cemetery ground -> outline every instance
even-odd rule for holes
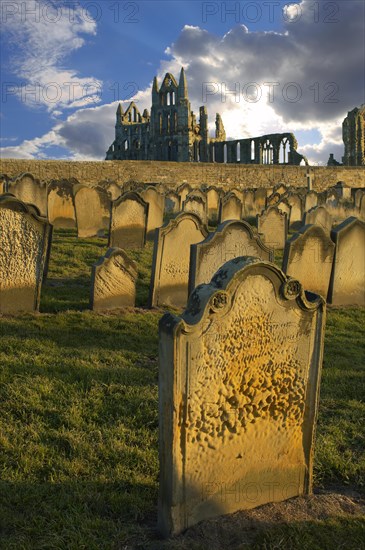
[[[365,457],[364,453],[365,395],[364,308],[328,308],[318,425],[316,435],[313,496],[259,507],[199,524],[172,541],[161,541],[156,533],[158,482],[158,323],[162,310],[146,310],[150,278],[152,243],[147,243],[145,249],[127,252],[138,264],[137,307],[99,315],[88,310],[91,266],[107,249],[106,239],[77,239],[75,230],[55,230],[47,283],[43,285],[40,313],[0,317],[0,548],[17,550],[34,549],[207,549],[365,549]]]

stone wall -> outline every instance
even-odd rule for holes
[[[0,159],[0,173],[13,177],[25,172],[30,172],[38,179],[43,180],[76,178],[81,184],[95,184],[108,178],[116,181],[121,184],[130,180],[145,183],[154,183],[161,182],[176,185],[186,181],[192,184],[218,184],[222,183],[245,187],[269,187],[281,181],[294,186],[302,187],[306,186],[306,166],[225,164],[215,163],[186,163],[151,161],[82,161],[44,160]],[[352,187],[365,187],[365,169],[360,167],[331,166],[329,167],[311,167],[313,189],[320,191],[335,184],[339,181],[343,181]]]

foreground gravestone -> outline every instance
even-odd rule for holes
[[[334,305],[365,305],[365,223],[357,218],[351,216],[331,231],[331,237],[336,246],[328,296],[328,302]]]
[[[276,206],[270,206],[260,214],[262,215],[257,215],[257,223],[258,231],[266,245],[267,246],[275,250],[284,248],[287,236],[288,227],[287,218],[287,214],[278,209]]]
[[[146,240],[146,233],[148,213],[149,206],[138,193],[132,192],[127,192],[118,199],[112,202],[109,241],[109,247],[117,247],[125,249],[139,249],[144,247]]]
[[[14,179],[8,182],[8,191],[24,203],[31,203],[38,207],[42,216],[47,216],[47,186],[45,182],[42,182],[29,173],[24,173]]]
[[[200,285],[190,297],[187,309],[181,317],[166,313],[160,322],[159,333],[160,367],[159,376],[160,478],[159,511],[159,529],[164,536],[175,534],[204,519],[310,493],[312,488],[313,448],[314,430],[317,416],[325,318],[325,302],[315,294],[305,294],[299,282],[286,277],[274,264],[246,257],[232,260],[223,266],[208,285]]]
[[[299,230],[291,239],[286,242],[283,261],[283,270],[287,275],[298,279],[304,288],[322,296],[326,301],[328,292],[334,254],[335,246],[328,233],[322,227],[314,225],[306,225]]]
[[[190,260],[190,246],[205,239],[209,232],[196,214],[183,212],[156,231],[153,256],[149,303],[150,307],[163,305],[177,307],[185,307],[188,296],[189,264]]]
[[[22,311],[35,311],[39,309],[42,279],[46,274],[52,235],[52,227],[45,218],[38,216],[32,208],[11,195],[2,195],[0,201],[0,313],[14,313]]]
[[[136,294],[137,266],[127,255],[121,248],[110,248],[106,253],[92,268],[91,296],[90,297],[90,308],[94,310],[109,310],[129,306],[134,307]]]
[[[189,281],[189,295],[194,290],[197,285],[204,283],[209,283],[213,275],[223,264],[232,259],[242,256],[252,256],[257,257],[263,260],[274,261],[274,252],[266,247],[258,235],[249,224],[243,221],[228,221],[218,226],[214,233],[210,233],[204,241],[191,246]]]

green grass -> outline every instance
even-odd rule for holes
[[[158,341],[157,326],[161,313],[140,308],[120,314],[96,314],[88,310],[91,265],[108,249],[106,239],[76,239],[74,231],[58,231],[55,235],[49,269],[49,281],[42,287],[41,314],[0,318],[0,547],[8,550],[168,548],[157,537],[155,532],[158,486],[158,363],[157,359]],[[328,314],[314,472],[315,487],[329,490],[333,487],[364,493],[364,427],[365,422],[364,385],[364,309],[329,309]],[[365,525],[361,519],[349,516],[277,525],[259,535],[249,548],[332,549],[330,541],[339,540],[338,548],[358,548]],[[147,301],[153,243],[148,243],[146,250],[129,252],[138,264],[137,306],[144,306]],[[189,544],[185,548],[205,548],[196,542]],[[171,548],[183,548],[182,543],[171,544]]]

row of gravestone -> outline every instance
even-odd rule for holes
[[[234,188],[225,193],[228,187],[203,186],[199,190],[185,183],[174,189],[164,184],[157,184],[153,187],[142,188],[135,186],[147,203],[156,203],[157,210],[167,213],[176,213],[182,210],[198,214],[204,222],[222,222],[229,219],[244,219],[260,214],[263,209],[274,205],[287,214],[289,225],[301,222],[303,214],[316,206],[325,204],[334,219],[337,223],[352,215],[365,219],[365,189],[355,190],[343,185],[334,186],[322,193],[308,192],[303,188],[292,188],[280,183],[272,188],[242,189]],[[110,221],[111,202],[119,198],[123,189],[114,182],[105,181],[94,187],[81,186],[76,180],[53,180],[47,184],[36,179],[30,174],[23,174],[9,181],[3,180],[3,190],[8,191],[24,202],[36,206],[41,216],[48,216],[49,222],[56,227],[68,228],[77,226],[79,237],[87,237],[104,234],[109,229]],[[161,218],[155,227],[162,226]]]
[[[197,285],[208,282],[216,270],[226,261],[241,256],[253,256],[273,262],[273,250],[266,245],[279,231],[279,221],[286,228],[285,215],[275,207],[270,207],[267,212],[272,216],[264,223],[259,218],[259,233],[246,222],[238,220],[227,221],[220,225],[214,233],[210,233],[197,215],[190,212],[183,212],[155,231],[155,238],[149,301],[150,307],[161,306],[184,307],[188,297]],[[285,244],[283,267],[284,271],[304,282],[307,289],[320,294],[333,304],[364,304],[364,223],[356,218],[350,218],[331,231],[332,241],[329,235],[332,226],[327,226],[327,232],[318,225],[306,225]],[[1,312],[38,309],[41,282],[47,270],[53,227],[30,205],[23,203],[9,194],[1,195]],[[143,247],[146,235],[148,204],[137,193],[128,193],[113,203],[116,207],[110,238],[112,248],[94,269],[91,304],[94,309],[134,305],[137,274],[136,266],[128,258],[124,249]],[[132,207],[139,207],[144,216],[143,222],[137,226],[138,212]],[[123,226],[116,224],[122,219],[128,222]],[[23,293],[29,297],[23,301]]]

